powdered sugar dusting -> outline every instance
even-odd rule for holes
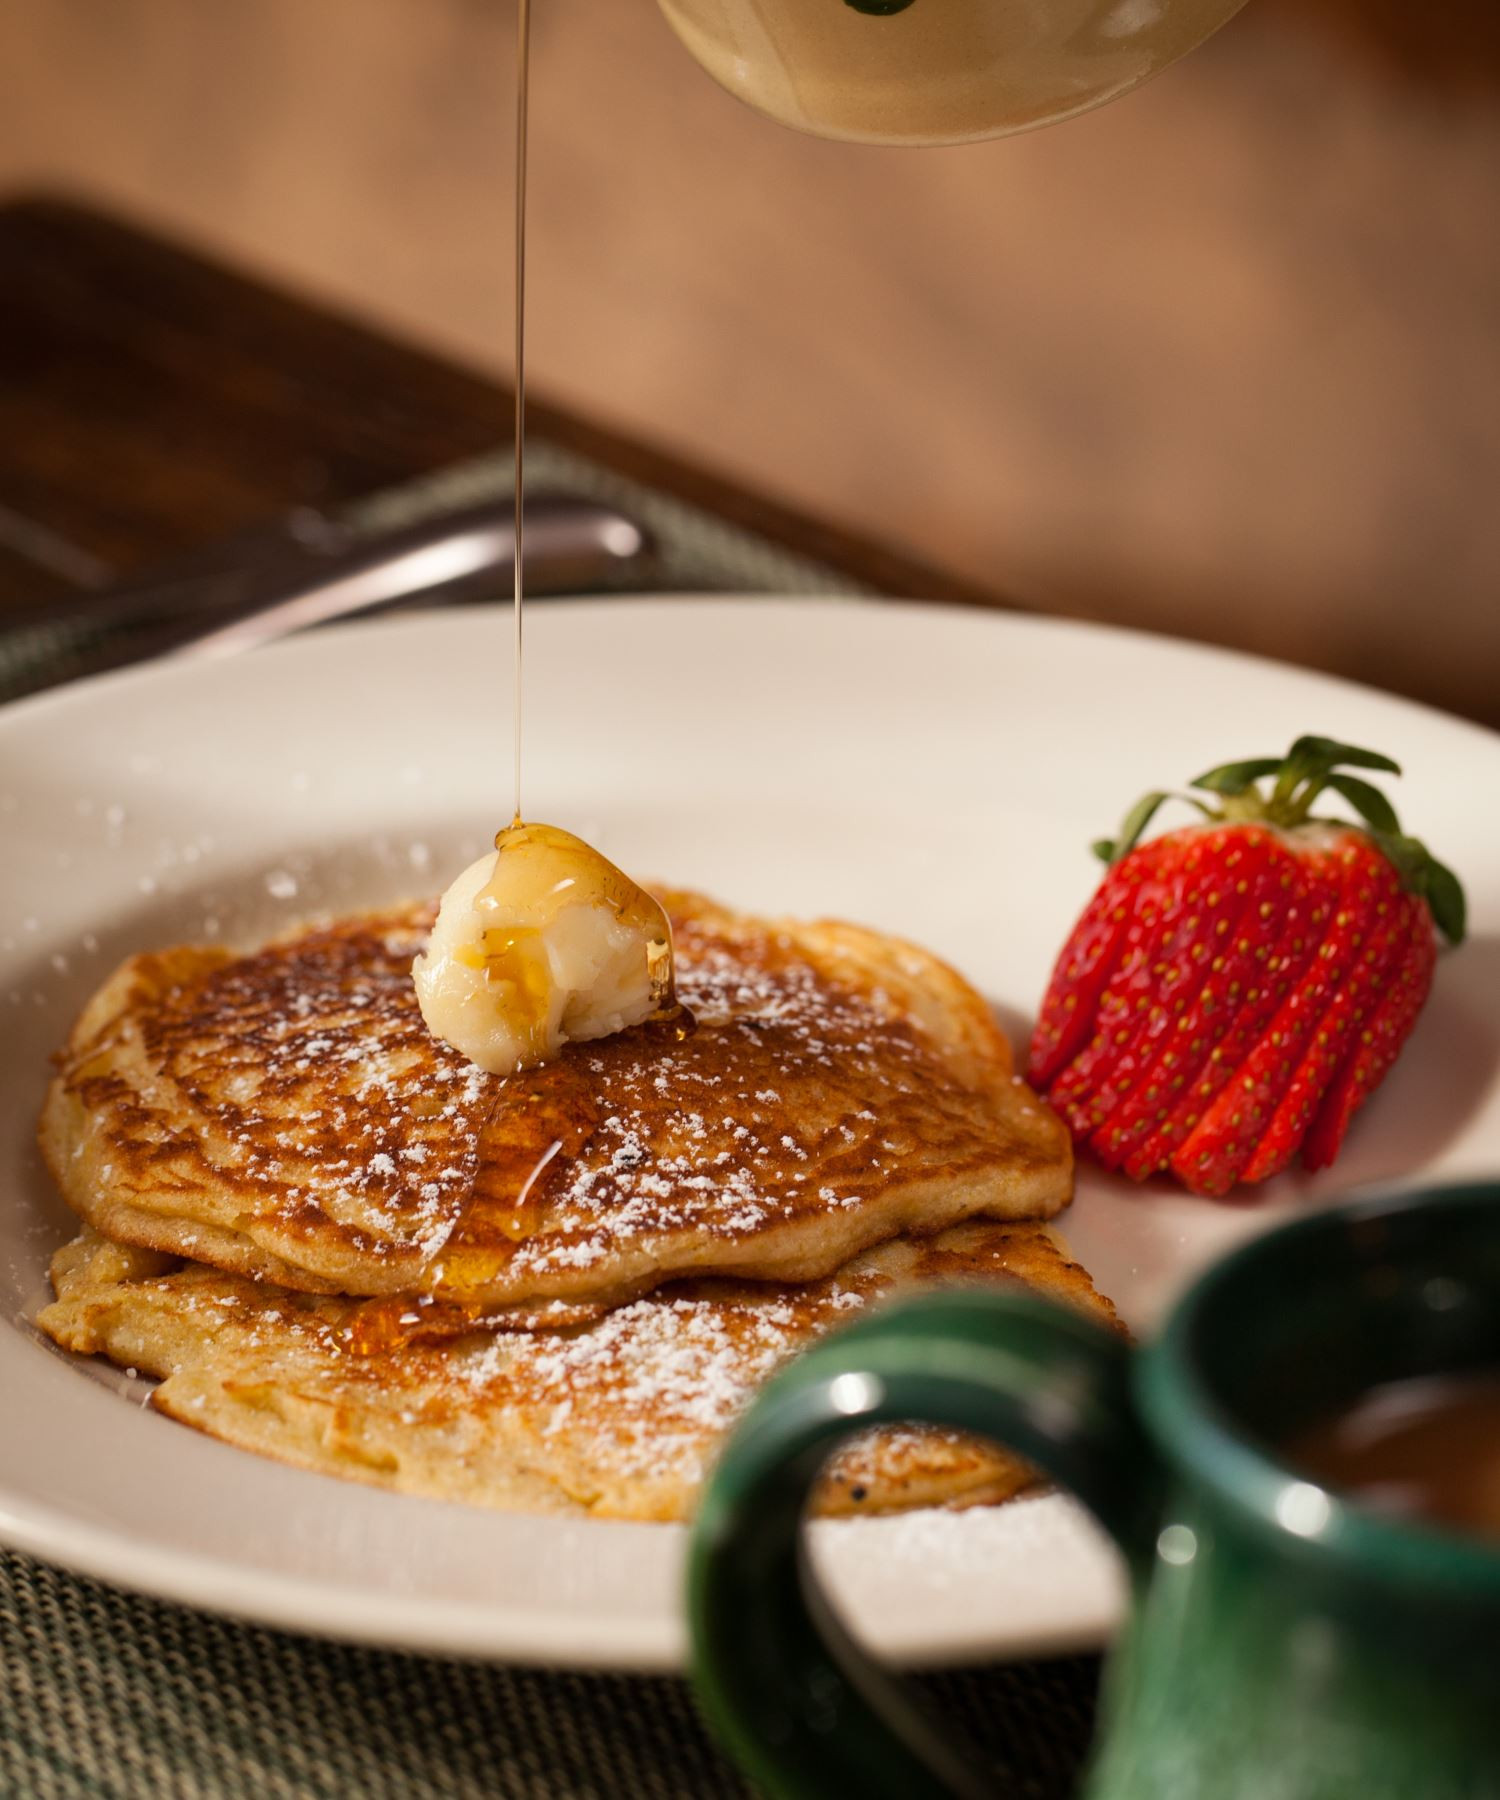
[[[425,939],[430,911],[374,920],[369,929],[315,928],[224,966],[172,993],[141,1024],[145,1051],[201,1120],[198,1151],[257,1197],[262,1220],[316,1225],[319,1220],[359,1233],[360,1250],[377,1258],[398,1254],[425,1259],[441,1248],[473,1182],[478,1132],[494,1096],[491,1080],[427,1034],[410,996],[410,963]]]

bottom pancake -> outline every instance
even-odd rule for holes
[[[592,1321],[555,1330],[499,1331],[377,1302],[296,1293],[109,1241],[88,1230],[53,1259],[56,1298],[38,1321],[57,1344],[162,1378],[151,1399],[159,1410],[230,1443],[300,1466],[409,1493],[503,1509],[643,1520],[686,1519],[718,1447],[756,1390],[787,1357],[875,1303],[924,1285],[1018,1284],[1115,1324],[1114,1310],[1042,1225],[980,1222],[924,1240],[896,1239],[861,1255],[823,1281],[795,1287],[724,1281],[680,1282]],[[871,1432],[845,1446],[823,1480],[816,1510],[844,1514],[998,1501],[1032,1484],[1033,1471],[1005,1449],[949,1431],[917,1426]]]

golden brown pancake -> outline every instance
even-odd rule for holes
[[[926,1240],[899,1239],[859,1255],[830,1278],[798,1288],[708,1279],[674,1283],[582,1327],[528,1332],[466,1328],[454,1335],[377,1334],[382,1348],[361,1351],[371,1302],[298,1293],[85,1235],[53,1259],[56,1300],[39,1322],[60,1345],[165,1378],[152,1397],[159,1410],[234,1444],[301,1466],[406,1492],[507,1509],[651,1520],[686,1518],[722,1438],[763,1381],[795,1351],[876,1303],[927,1284],[1019,1284],[1114,1324],[1114,1310],[1042,1226],[977,1222]],[[1001,1500],[1031,1484],[1029,1468],[1006,1450],[955,1433],[913,1426],[867,1434],[845,1447],[822,1484],[818,1509],[837,1514]]]
[[[687,1272],[793,1282],[822,1278],[867,1247],[905,1231],[935,1232],[970,1217],[1048,1217],[1069,1199],[1072,1160],[1066,1129],[1012,1073],[1009,1049],[983,1000],[952,970],[916,947],[850,925],[769,923],[733,914],[692,895],[669,895],[680,993],[697,1022],[685,1038],[658,1024],[567,1049],[555,1062],[503,1079],[485,1075],[427,1032],[409,974],[434,914],[429,904],[302,928],[251,954],[189,947],[130,959],[87,1006],[66,1047],[42,1117],[42,1148],[65,1197],[104,1236],[309,1292],[379,1295],[425,1292],[546,1322],[548,1306],[615,1304]]]

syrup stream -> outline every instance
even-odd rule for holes
[[[524,571],[525,257],[530,21],[530,0],[518,0],[517,23],[516,160],[514,274],[515,365],[514,388],[514,543],[513,604],[514,681],[514,820],[518,824],[522,817],[522,742]]]

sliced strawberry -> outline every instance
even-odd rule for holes
[[[1145,1108],[1144,1124],[1155,1110],[1156,1100],[1143,1098],[1148,1087],[1161,1084],[1151,1076],[1176,1054],[1171,1046],[1187,1046],[1181,1028],[1196,1012],[1225,945],[1235,942],[1269,856],[1270,832],[1243,828],[1195,829],[1184,836],[1180,870],[1169,910],[1175,926],[1166,936],[1151,966],[1149,990],[1144,1001],[1138,1000],[1135,1030],[1107,1070],[1095,1077],[1084,1120],[1074,1129],[1091,1133],[1091,1144],[1106,1166],[1117,1166],[1129,1144],[1127,1115]]]
[[[1376,916],[1373,897],[1361,908],[1356,898],[1363,874],[1321,848],[1309,859],[1317,866],[1327,866],[1336,888],[1336,903],[1322,908],[1320,941],[1302,976],[1274,1016],[1267,1031],[1171,1159],[1170,1168],[1195,1192],[1216,1195],[1226,1193],[1242,1175],[1261,1144],[1316,1035],[1341,982],[1345,979]],[[1273,1155],[1283,1147],[1278,1140],[1270,1146]]]
[[[1139,889],[1153,875],[1160,856],[1157,839],[1104,879],[1057,960],[1030,1045],[1028,1079],[1039,1089],[1045,1088],[1093,1033],[1100,997],[1118,962],[1121,949],[1134,919]]]
[[[1234,939],[1234,952],[1215,978],[1223,987],[1223,1005],[1215,989],[1210,1018],[1217,1014],[1224,1028],[1216,1040],[1205,1030],[1199,1063],[1185,1078],[1183,1091],[1165,1120],[1158,1119],[1144,1142],[1127,1156],[1122,1168],[1136,1180],[1167,1168],[1175,1150],[1196,1127],[1214,1099],[1237,1072],[1303,974],[1321,939],[1321,916],[1332,910],[1332,901],[1322,890],[1322,875],[1308,859],[1284,849],[1274,892],[1256,904],[1257,922],[1279,926],[1269,946],[1244,931]],[[1236,1008],[1228,990],[1237,986],[1242,997]],[[1261,917],[1268,904],[1273,913]]]
[[[1303,1161],[1311,1170],[1328,1166],[1334,1161],[1353,1116],[1381,1084],[1415,1025],[1431,988],[1438,946],[1426,905],[1413,895],[1404,895],[1401,902],[1407,931],[1398,956],[1399,974],[1387,987],[1327,1091],[1302,1144]]]
[[[1340,853],[1353,885],[1352,905],[1347,897],[1335,915],[1327,946],[1340,932],[1348,934],[1353,949],[1303,1059],[1241,1178],[1252,1183],[1281,1172],[1296,1152],[1328,1086],[1342,1065],[1364,1019],[1377,1007],[1384,983],[1395,973],[1400,949],[1409,937],[1404,900],[1394,867],[1361,835],[1346,845]]]
[[[1177,846],[1164,839],[1167,881],[1151,875],[1136,886],[1123,937],[1116,943],[1113,966],[1096,1005],[1093,1036],[1056,1078],[1048,1093],[1053,1105],[1079,1136],[1089,1130],[1090,1104],[1097,1084],[1109,1079],[1136,1036],[1153,1001],[1169,939],[1179,921],[1182,881],[1172,879]]]
[[[1032,1046],[1031,1077],[1100,1160],[1137,1178],[1167,1168],[1198,1193],[1222,1194],[1238,1180],[1259,1181],[1283,1169],[1305,1138],[1309,1163],[1331,1159],[1354,1112],[1391,1065],[1430,987],[1434,924],[1456,945],[1465,933],[1465,901],[1458,880],[1417,840],[1404,836],[1388,797],[1356,771],[1401,772],[1387,757],[1325,738],[1303,737],[1284,756],[1255,758],[1209,771],[1186,796],[1210,824],[1138,844],[1168,794],[1148,793],[1128,815],[1118,840],[1094,846],[1111,868],[1055,969]],[[1337,793],[1365,824],[1315,818],[1310,808],[1324,792]]]
[[[1142,1067],[1125,1090],[1116,1085],[1118,1101],[1091,1136],[1091,1147],[1107,1167],[1123,1167],[1138,1180],[1166,1164],[1169,1121],[1190,1087],[1234,1023],[1244,1004],[1253,1003],[1264,992],[1289,904],[1305,883],[1298,862],[1272,831],[1246,826],[1233,835],[1243,849],[1237,861],[1224,860],[1226,880],[1239,904],[1204,910],[1209,933],[1190,944],[1186,955],[1197,967],[1198,980],[1179,984],[1158,1028],[1141,1047]]]

